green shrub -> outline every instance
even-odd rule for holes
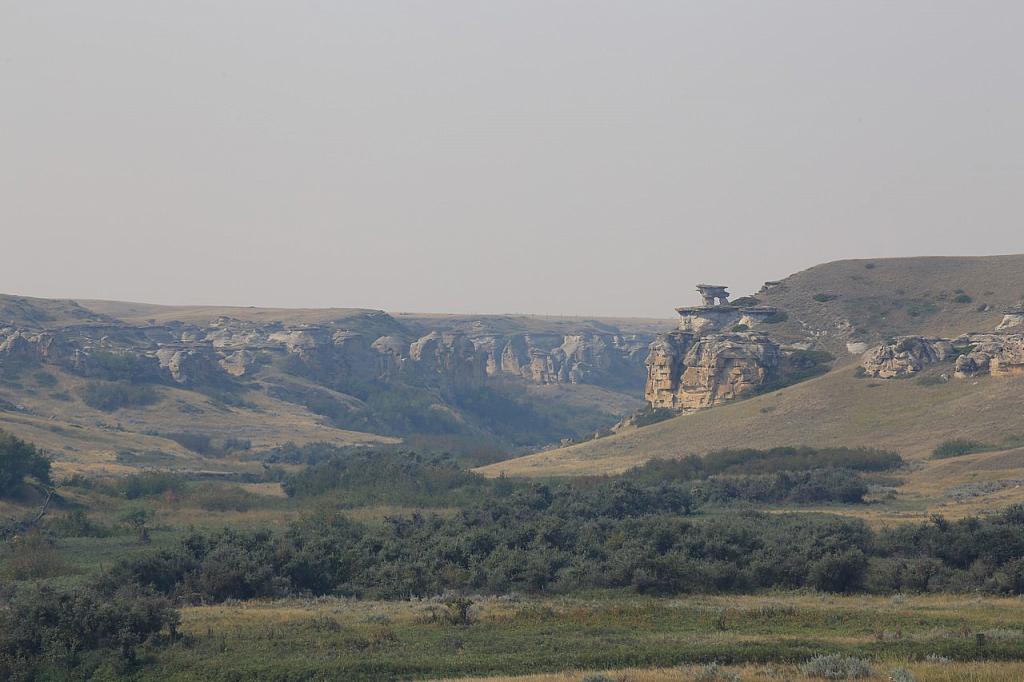
[[[102,594],[91,588],[79,588],[69,592],[57,591],[48,587],[33,586],[19,589],[0,612],[0,679],[84,679],[88,678],[74,672],[81,662],[82,652],[104,651],[124,661],[133,661],[138,646],[166,628],[173,639],[180,617],[168,600],[142,588],[126,586],[110,594]]]
[[[134,474],[107,481],[97,486],[102,493],[131,500],[158,495],[170,492],[181,495],[185,488],[185,478],[179,475],[163,472],[147,472],[138,474]]]
[[[768,324],[776,324],[784,322],[788,320],[788,314],[784,311],[779,310],[763,318],[761,322]]]
[[[889,671],[888,679],[892,682],[915,682],[915,678],[910,671],[902,667],[898,667]]]
[[[814,301],[825,303],[836,299],[837,295],[825,293],[817,293],[812,297]]]
[[[74,537],[108,537],[111,533],[111,529],[100,524],[93,522],[82,509],[73,509],[72,511],[49,522],[47,528],[61,537],[69,538]]]
[[[953,298],[954,302],[962,304],[968,304],[973,302],[973,298],[969,295],[965,293],[960,293]]]
[[[43,388],[52,388],[58,384],[57,378],[53,375],[43,370],[39,370],[33,373],[33,378],[37,385]]]
[[[654,408],[649,405],[636,412],[632,418],[633,424],[637,427],[642,427],[652,425],[679,415],[679,413],[673,410],[665,408]]]
[[[940,459],[960,456],[985,451],[993,448],[985,443],[967,439],[949,439],[939,444],[933,451],[931,457],[933,459]]]
[[[32,444],[17,438],[0,430],[0,498],[10,494],[28,477],[32,478],[41,483],[50,484],[50,461]]]
[[[800,666],[801,671],[807,676],[833,680],[843,680],[864,678],[873,675],[869,662],[864,659],[836,654],[827,654],[814,657]]]
[[[18,581],[39,580],[61,576],[73,572],[72,568],[58,553],[51,538],[37,530],[15,536],[1,555],[4,561],[0,565],[0,573],[10,579]]]
[[[209,457],[223,457],[233,453],[251,450],[251,440],[234,438],[215,439],[205,434],[185,432],[178,433],[159,433],[161,437],[171,440],[191,451]]]
[[[159,401],[160,396],[152,386],[132,384],[126,381],[90,381],[79,389],[79,396],[88,406],[102,411],[111,412],[124,407],[142,407],[154,404]]]

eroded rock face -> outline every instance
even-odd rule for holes
[[[487,335],[472,338],[473,343],[484,358],[486,375],[496,377],[517,377],[536,384],[596,384],[614,387],[640,386],[646,347],[650,342],[651,336],[612,334],[588,334],[566,335],[542,334],[516,334],[507,336]]]
[[[1016,327],[1021,327],[1024,323],[1024,307],[1017,307],[1006,311],[1004,315],[1003,319],[996,329],[998,331],[1010,330]]]
[[[558,334],[548,333],[493,334],[481,323],[479,332],[463,333],[431,332],[413,335],[392,320],[390,333],[380,336],[368,336],[329,324],[301,324],[287,326],[279,322],[259,322],[222,317],[205,326],[179,322],[136,326],[108,323],[53,330],[0,327],[0,364],[51,363],[76,374],[106,381],[126,378],[111,370],[110,356],[126,356],[133,380],[177,383],[192,386],[248,377],[265,365],[281,362],[286,371],[296,371],[343,392],[350,388],[377,382],[411,381],[433,387],[468,390],[482,387],[489,379],[513,379],[538,384],[595,384],[611,388],[639,390],[643,382],[645,350],[654,335],[603,333]]]
[[[891,378],[906,377],[921,371],[927,365],[952,359],[954,352],[952,343],[946,339],[915,336],[897,337],[891,344],[884,344],[867,351],[862,357],[861,365],[866,373],[870,376],[881,378]]]
[[[690,411],[717,405],[754,392],[777,374],[781,358],[781,348],[764,334],[752,333],[715,334],[700,336],[687,332],[678,331],[659,336],[651,346],[647,360],[648,374],[645,397],[653,407]]]
[[[163,348],[156,352],[160,367],[166,370],[174,381],[182,385],[193,386],[215,384],[223,379],[224,369],[219,365],[218,358],[215,354],[205,349],[185,349]]]
[[[965,378],[988,374],[995,376],[1007,376],[1024,373],[1024,334],[992,333],[975,333],[963,335],[954,340],[919,337],[900,337],[890,344],[883,345],[870,350],[862,357],[862,366],[868,375],[880,378],[896,378],[910,376],[935,363],[954,361],[954,377]]]
[[[483,385],[486,374],[484,360],[472,342],[461,334],[444,334],[433,332],[410,344],[409,357],[420,373],[438,377],[449,387],[460,390],[476,388]]]
[[[1024,334],[973,334],[957,339],[957,344],[965,347],[969,350],[956,359],[954,375],[959,378],[966,378],[986,374],[994,376],[1005,376],[1024,374]]]

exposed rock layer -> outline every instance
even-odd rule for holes
[[[861,365],[867,375],[882,378],[902,378],[918,373],[930,365],[943,362],[953,361],[953,375],[962,378],[987,374],[1002,376],[1024,373],[1024,333],[975,333],[963,335],[953,340],[913,336],[901,337],[865,352]]]
[[[777,374],[781,358],[780,348],[765,335],[756,333],[713,334],[698,336],[690,332],[677,331],[659,336],[651,346],[647,360],[648,376],[645,397],[652,407],[689,411],[717,405],[755,391]]]
[[[618,389],[638,390],[643,383],[645,350],[654,335],[586,331],[576,334],[523,333],[519,334],[464,333],[439,330],[423,333],[393,325],[392,333],[374,336],[329,324],[284,326],[280,323],[259,323],[223,317],[205,326],[176,322],[138,326],[106,322],[65,327],[52,330],[16,326],[0,327],[0,367],[5,363],[40,362],[53,364],[74,373],[97,378],[163,380],[193,387],[243,377],[278,359],[297,369],[341,384],[405,379],[453,390],[470,390],[484,386],[489,380],[512,379],[538,384],[593,384]],[[132,374],[118,375],[117,366]]]

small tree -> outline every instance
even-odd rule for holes
[[[50,473],[50,462],[34,445],[13,436],[5,432],[0,431],[0,497],[8,495],[28,477],[34,479],[38,482],[48,486],[51,482]]]
[[[153,515],[151,511],[140,508],[128,511],[122,517],[122,521],[136,532],[140,544],[147,544],[150,542],[149,531],[146,525]]]

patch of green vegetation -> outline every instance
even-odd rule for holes
[[[138,666],[136,652],[139,645],[166,629],[173,640],[180,617],[169,601],[142,588],[127,587],[108,593],[79,587],[72,592],[60,591],[45,587],[22,587],[0,610],[0,678],[8,680],[81,679],[116,679],[131,674]]]
[[[26,479],[31,479],[39,483],[46,485],[50,484],[50,460],[32,444],[0,430],[0,498],[6,497],[16,492]]]
[[[674,410],[662,408],[657,408],[647,405],[632,416],[632,423],[638,428],[658,423],[677,416],[679,413]]]
[[[942,442],[932,451],[931,459],[941,459],[977,453],[1024,447],[1024,436],[1012,435],[995,444],[987,443],[969,439],[950,439]]]
[[[427,458],[407,452],[357,451],[337,454],[308,468],[304,471],[286,476],[281,483],[285,493],[292,497],[313,497],[329,493],[347,507],[362,506],[386,502],[391,504],[451,506],[475,499],[481,491],[492,487],[492,481],[461,468],[448,458],[441,457]]]
[[[85,404],[95,409],[108,412],[112,412],[125,407],[135,408],[148,406],[159,402],[160,396],[152,386],[146,385],[133,384],[126,381],[89,381],[79,389],[79,395]]]
[[[825,293],[815,293],[812,298],[817,302],[821,302],[822,303],[832,301],[839,297],[835,294]]]
[[[918,301],[916,302],[912,302],[907,308],[907,315],[911,317],[931,316],[939,312],[940,308],[932,301]]]
[[[163,433],[155,434],[173,441],[187,449],[207,457],[222,457],[251,450],[251,441],[232,437],[224,438],[214,438],[205,434],[185,432],[177,433]]]
[[[38,370],[32,373],[33,379],[38,386],[42,388],[50,388],[55,387],[58,383],[58,379],[52,374],[43,370]]]
[[[716,475],[760,474],[787,471],[803,471],[825,468],[843,468],[858,471],[873,472],[890,471],[900,468],[904,462],[896,452],[864,448],[843,448],[779,447],[765,450],[757,449],[730,449],[711,452],[704,456],[690,455],[682,458],[664,459],[653,459],[624,473],[623,478],[651,484],[660,482],[697,480]]]

